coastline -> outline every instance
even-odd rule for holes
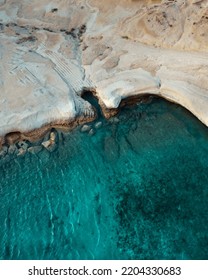
[[[155,4],[149,0],[142,2],[122,0],[112,3],[108,1],[104,4],[92,0],[76,2],[72,1],[67,4],[68,12],[62,2],[51,1],[51,6],[46,8],[47,0],[45,0],[34,15],[33,11],[35,4],[29,5],[26,0],[20,6],[17,2],[17,12],[10,14],[10,0],[0,6],[0,12],[2,16],[0,35],[2,39],[0,51],[2,61],[0,85],[2,96],[0,106],[0,144],[13,142],[12,137],[17,141],[25,139],[31,141],[41,138],[53,127],[67,128],[71,129],[80,123],[88,122],[95,117],[91,104],[82,98],[82,92],[86,89],[91,91],[96,96],[106,118],[114,116],[127,101],[148,94],[161,97],[184,107],[197,117],[203,123],[208,127],[208,85],[207,78],[208,60],[207,37],[197,33],[197,28],[206,33],[206,0],[198,4],[193,1],[185,1],[177,0],[174,4],[165,0]],[[57,7],[56,13],[52,6]]]

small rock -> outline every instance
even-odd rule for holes
[[[18,152],[17,156],[22,156],[26,153],[26,149],[22,148],[21,148],[17,150],[19,151]]]
[[[50,134],[50,138],[51,142],[55,142],[56,137],[56,133],[55,132],[51,132]]]
[[[42,142],[42,146],[44,146],[47,150],[51,144],[51,141],[49,140]]]
[[[95,133],[94,129],[90,129],[89,134],[91,136],[95,134]]]
[[[16,145],[10,145],[8,149],[8,154],[12,155],[13,154],[17,152],[17,148]]]
[[[102,122],[98,122],[95,124],[95,128],[98,129],[102,127]]]
[[[91,127],[88,125],[83,125],[81,129],[81,132],[87,132],[91,130]]]
[[[53,152],[57,147],[56,143],[50,140],[43,142],[42,145],[43,146],[50,152]]]
[[[40,146],[33,146],[28,148],[28,152],[33,153],[31,154],[36,154],[40,152],[42,149],[42,147]]]
[[[18,141],[18,146],[23,149],[26,150],[27,150],[28,146],[28,144],[24,141],[20,141],[19,143]]]

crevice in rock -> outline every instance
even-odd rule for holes
[[[35,31],[46,31],[57,34],[58,33],[60,33],[71,36],[71,38],[76,39],[81,43],[83,34],[86,32],[86,26],[87,25],[83,24],[77,27],[69,29],[65,29],[61,28],[62,29],[55,29],[50,27],[44,26],[46,27],[39,26],[21,25],[16,24],[18,23],[10,22],[5,24],[1,22],[0,25],[0,30],[4,30],[5,26],[6,27],[13,29],[15,31],[17,28],[28,31],[29,34],[31,34]],[[16,32],[16,35],[20,34]]]
[[[102,108],[99,103],[99,100],[95,93],[95,91],[88,89],[84,89],[81,94],[81,97],[86,101],[90,103],[96,111],[97,115],[98,120],[99,119],[103,117]]]
[[[114,116],[118,114],[123,107],[134,105],[137,103],[141,102],[146,103],[151,102],[151,101],[153,97],[157,98],[157,96],[152,94],[146,93],[127,97],[124,99],[122,99],[118,107],[119,108],[107,108],[104,103],[100,99],[95,89],[90,88],[84,88],[82,94],[81,92],[81,97],[85,100],[89,102],[96,110],[98,117],[98,119],[102,117],[104,117],[107,119],[109,119]]]

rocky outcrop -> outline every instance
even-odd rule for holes
[[[89,76],[97,92],[100,102],[104,108],[118,108],[121,100],[131,96],[149,94],[158,95],[183,106],[190,111],[205,124],[208,125],[208,82],[207,78],[208,70],[208,49],[207,38],[208,18],[207,13],[208,5],[208,1],[177,0],[171,1],[108,1],[98,3],[94,0],[89,2],[97,8],[93,11],[96,15],[91,23],[84,36],[84,41],[86,45],[82,53],[83,61],[87,76]]]
[[[7,0],[0,2],[0,89],[1,93],[0,106],[0,145],[6,142],[11,143],[25,139],[29,140],[41,137],[53,127],[69,127],[95,119],[96,115],[92,105],[81,97],[83,89],[89,89],[94,91],[107,118],[115,114],[119,105],[123,99],[138,95],[151,94],[161,96],[185,107],[199,118],[204,124],[208,125],[208,82],[207,78],[208,70],[208,0],[166,0],[162,1],[144,0],[140,1],[130,0],[100,1],[92,0],[70,1],[44,0],[39,3],[29,1]]]

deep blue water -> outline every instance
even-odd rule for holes
[[[132,107],[123,109],[119,116],[109,121],[102,120],[103,126],[92,136],[82,132],[78,128],[67,134],[59,134],[59,143],[56,150],[51,153],[45,150],[36,155],[30,153],[2,165],[0,169],[0,259],[208,259],[208,129],[189,113],[179,106],[158,99],[149,104],[139,104]]]

